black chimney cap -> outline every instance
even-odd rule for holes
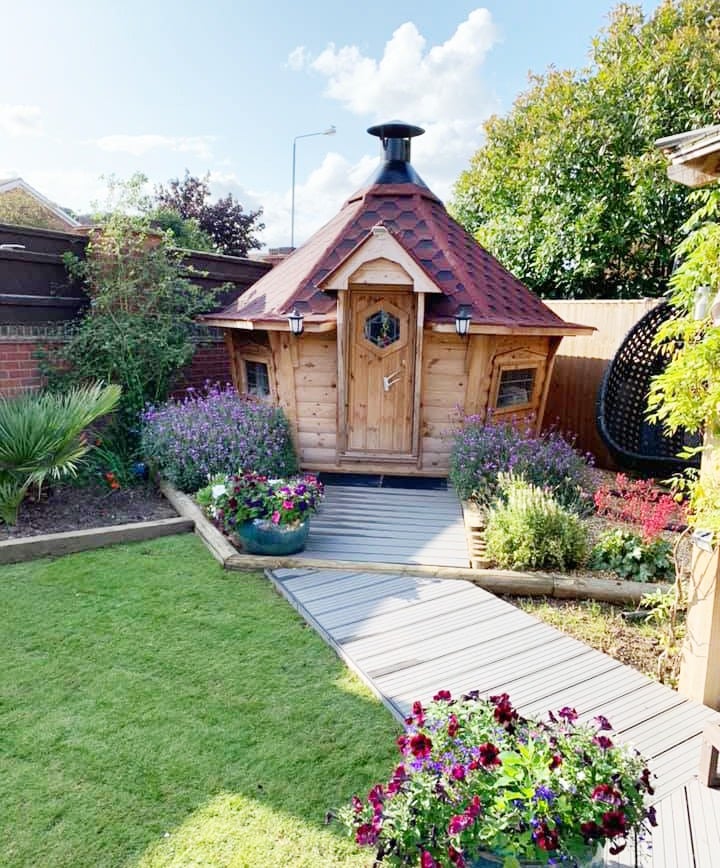
[[[425,130],[421,127],[409,124],[399,120],[394,120],[380,124],[374,125],[367,129],[367,132],[382,139],[397,138],[412,138],[424,134]]]

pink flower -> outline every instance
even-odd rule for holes
[[[273,524],[279,524],[280,520],[280,512],[276,510],[276,511],[273,512],[272,516],[272,520]]]
[[[421,860],[420,864],[421,868],[437,868],[437,863],[430,853],[426,851],[422,851]]]
[[[450,820],[448,827],[448,834],[455,836],[460,834],[473,823],[473,818],[468,816],[467,814],[461,814],[459,815],[454,815]]]
[[[289,500],[284,500],[282,505],[284,510],[292,510],[294,507],[293,501]]]

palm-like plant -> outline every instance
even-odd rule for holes
[[[77,473],[79,463],[90,447],[83,433],[93,421],[113,411],[118,403],[121,392],[120,386],[95,384],[74,388],[63,394],[27,392],[14,397],[0,397],[0,519],[11,525],[16,522],[19,505],[31,485],[36,484],[40,487],[48,476],[55,479]]]

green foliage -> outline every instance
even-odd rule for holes
[[[500,474],[500,486],[505,501],[499,501],[488,512],[485,535],[488,556],[500,566],[515,569],[570,568],[578,564],[584,557],[587,545],[587,530],[577,515],[564,508],[547,492],[512,475]]]
[[[544,74],[532,76],[529,89],[519,97],[506,117],[492,117],[485,125],[486,140],[456,184],[453,214],[504,264],[533,289],[549,297],[638,297],[662,294],[671,271],[673,247],[690,212],[687,190],[666,177],[664,158],[653,145],[658,137],[716,122],[720,109],[720,0],[666,0],[646,18],[639,6],[618,5],[608,26],[593,43],[590,67],[575,71],[550,70]]]
[[[215,246],[213,240],[209,234],[201,230],[197,220],[191,218],[185,219],[179,214],[169,208],[159,208],[149,212],[148,216],[153,227],[158,229],[170,236],[175,246],[184,250],[215,251]]]
[[[70,341],[46,352],[44,367],[51,388],[56,389],[98,378],[122,385],[123,393],[115,423],[128,441],[137,442],[139,414],[148,402],[159,402],[167,398],[179,370],[189,362],[194,351],[191,335],[195,317],[212,306],[214,293],[199,288],[183,277],[181,259],[170,238],[152,231],[148,217],[142,215],[148,201],[143,194],[144,176],[136,175],[127,183],[110,182],[111,202],[102,228],[93,235],[87,247],[85,261],[68,254],[65,260],[71,273],[83,281],[90,299],[90,307],[78,322]]]
[[[477,415],[464,418],[454,434],[450,462],[449,478],[461,498],[472,500],[482,507],[491,505],[499,493],[498,474],[511,472],[538,486],[549,490],[560,504],[581,514],[592,511],[591,486],[588,459],[579,453],[556,431],[547,431],[538,436],[532,426],[524,428],[517,423],[486,421]]]
[[[298,464],[287,420],[281,409],[251,397],[238,395],[232,387],[221,389],[215,385],[202,394],[193,394],[180,401],[173,400],[160,407],[149,407],[142,417],[143,425],[141,443],[143,455],[156,466],[161,475],[183,491],[194,492],[207,484],[208,479],[221,472],[248,470],[274,478],[291,475],[297,472]]]
[[[322,822],[328,807],[342,804],[353,790],[368,788],[392,761],[397,725],[384,708],[259,573],[227,573],[218,566],[196,536],[186,535],[2,567],[0,634],[6,676],[1,680],[3,809],[0,813],[0,864],[5,868],[99,866],[269,866],[366,868],[367,862],[340,833]]]
[[[64,476],[77,474],[79,463],[91,447],[84,433],[92,422],[114,410],[120,399],[120,387],[96,385],[77,387],[61,394],[27,392],[13,397],[0,397],[0,518],[7,523],[15,523],[19,506],[30,485],[41,487],[47,477],[58,479]]]
[[[674,567],[671,556],[672,548],[670,543],[660,537],[648,542],[640,536],[627,530],[617,529],[603,534],[598,542],[591,551],[588,563],[590,569],[613,571],[622,578],[640,582],[655,581],[667,581],[674,576]]]

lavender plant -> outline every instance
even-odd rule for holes
[[[183,400],[172,400],[159,407],[149,407],[142,416],[142,431],[141,442],[143,454],[156,465],[161,475],[183,491],[193,492],[204,486],[212,475],[243,469],[274,477],[290,476],[297,471],[297,460],[291,440],[287,421],[281,410],[250,397],[238,395],[232,387],[221,388],[216,385],[208,387],[205,393],[191,393]]]
[[[581,514],[592,511],[592,481],[589,470],[591,463],[590,457],[581,455],[559,432],[552,430],[537,435],[531,430],[509,422],[492,422],[475,415],[465,417],[455,432],[450,461],[450,479],[461,498],[475,500],[480,506],[490,506],[499,495],[498,473],[511,473],[538,487],[549,490],[561,505]]]

